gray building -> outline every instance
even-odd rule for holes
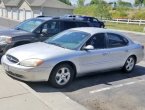
[[[27,19],[42,15],[49,16],[58,16],[66,14],[72,14],[73,12],[74,7],[68,5],[63,3],[58,0],[0,0],[0,16],[2,16],[18,20],[22,20],[20,21]]]

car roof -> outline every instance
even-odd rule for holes
[[[122,33],[118,31],[116,33],[116,30],[108,29],[103,28],[91,27],[82,27],[78,28],[73,28],[68,30],[72,30],[76,31],[74,30],[79,31],[85,32],[91,34],[91,36],[98,33],[112,33],[120,35],[124,37],[130,41],[132,42],[132,41],[128,35],[124,34],[122,34]]]
[[[40,17],[32,18],[34,19],[38,19],[46,21],[51,20],[65,21],[69,21],[78,22],[88,22],[88,23],[90,22],[78,19],[73,19],[62,17],[53,17],[49,16],[43,17],[44,16]]]
[[[71,30],[82,31],[88,33],[92,35],[99,33],[107,33],[107,32],[123,35],[121,33],[113,31],[113,30],[101,28],[91,27],[82,27],[78,28],[73,28],[69,30]]]
[[[32,19],[38,19],[46,21],[49,20],[53,19],[55,17],[37,17]]]
[[[58,17],[46,16],[44,16],[40,17],[42,16],[34,18],[32,19],[39,19],[44,21],[55,20],[62,21],[66,21],[77,22],[81,22],[89,23],[91,22],[87,21],[80,19],[71,18],[63,17],[64,16],[60,17],[62,16]]]

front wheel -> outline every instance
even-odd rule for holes
[[[128,73],[132,72],[135,66],[136,61],[135,57],[131,56],[126,60],[124,67],[123,68],[124,73],[125,72]]]
[[[74,77],[75,72],[74,71],[72,67],[70,65],[66,64],[61,64],[57,66],[53,69],[53,70],[49,79],[49,81],[52,85],[53,86],[57,88],[61,88],[71,83]]]

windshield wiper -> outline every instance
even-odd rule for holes
[[[16,30],[23,30],[21,28],[17,27]]]
[[[18,30],[27,31],[21,28],[17,27],[16,30]]]
[[[16,30],[21,30],[21,28],[17,27]]]

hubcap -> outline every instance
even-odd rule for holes
[[[62,85],[64,85],[68,83],[70,79],[70,70],[68,68],[64,67],[60,69],[59,69],[56,74],[55,81],[56,79],[57,84]]]
[[[129,72],[130,71],[133,69],[135,63],[134,58],[130,57],[130,59],[129,57],[127,61],[126,68]]]

